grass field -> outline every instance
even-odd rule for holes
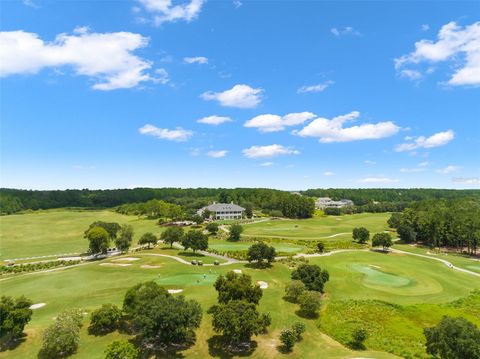
[[[88,247],[88,242],[83,236],[84,232],[92,222],[97,221],[117,222],[121,224],[129,224],[133,226],[135,231],[134,242],[144,233],[149,231],[159,235],[162,229],[154,220],[139,219],[135,216],[126,216],[109,210],[95,211],[51,210],[5,216],[0,216],[0,260],[57,254],[84,252]]]
[[[310,219],[296,220],[289,219],[273,220],[250,224],[245,225],[244,237],[255,237],[278,238],[293,239],[316,240],[327,240],[344,239],[351,240],[353,228],[362,226],[367,228],[372,234],[378,232],[388,229],[386,222],[390,216],[390,213],[368,214],[359,214],[339,216],[331,216],[315,217]]]

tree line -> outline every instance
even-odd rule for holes
[[[389,226],[396,229],[401,240],[406,243],[420,242],[432,247],[449,247],[472,254],[476,253],[480,240],[480,203],[472,200],[429,200],[415,203],[401,213],[393,213],[388,222]]]

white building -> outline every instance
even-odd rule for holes
[[[331,208],[342,208],[342,207],[354,205],[354,202],[348,199],[342,199],[339,201],[335,201],[330,198],[326,197],[320,197],[322,198],[318,198],[315,202],[315,205],[317,209]]]
[[[224,203],[214,203],[208,206],[202,208],[197,211],[197,215],[202,215],[205,210],[211,211],[211,218],[220,220],[231,219],[239,219],[243,218],[244,214],[245,208],[232,203],[228,204]]]

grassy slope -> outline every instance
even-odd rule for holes
[[[157,226],[153,220],[139,219],[133,216],[128,216],[105,210],[100,211],[47,210],[49,211],[38,211],[34,213],[0,216],[0,238],[1,246],[0,259],[8,259],[57,254],[80,252],[85,251],[88,246],[87,240],[83,238],[83,233],[93,221],[111,221],[123,224],[129,224],[134,227],[135,235],[135,243],[143,233],[150,231],[158,235],[161,231],[161,227]]]

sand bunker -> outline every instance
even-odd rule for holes
[[[268,283],[264,281],[257,281],[257,283],[261,289],[267,289],[268,287]]]
[[[370,264],[369,266],[375,268],[379,269],[382,267],[379,266]]]
[[[141,258],[133,257],[125,257],[116,259],[112,260],[114,261],[127,261],[127,262],[139,260]]]
[[[142,265],[141,268],[148,269],[152,269],[159,268],[162,266],[156,265]]]
[[[241,274],[242,272],[242,270],[238,269],[234,269],[233,272],[237,274]]]
[[[173,294],[179,293],[183,292],[183,289],[168,289],[168,293]]]
[[[69,261],[83,260],[82,259],[82,257],[78,256],[74,257],[62,257],[58,258],[58,260]]]
[[[44,307],[47,304],[45,303],[37,303],[32,305],[28,308],[31,309],[36,309]]]
[[[102,263],[99,265],[104,266],[117,266],[124,267],[129,266],[132,264],[118,263]]]

